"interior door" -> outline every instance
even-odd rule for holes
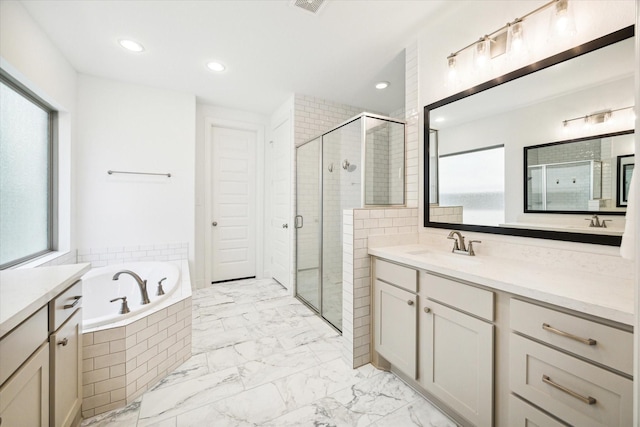
[[[319,312],[320,306],[321,226],[320,222],[321,208],[320,198],[321,194],[321,173],[320,169],[321,139],[318,138],[296,148],[296,216],[295,220],[296,236],[296,294]]]
[[[256,188],[255,179],[257,134],[253,131],[213,126],[212,131],[211,187],[212,191],[211,222],[212,262],[212,282],[251,277],[256,277]]]
[[[271,193],[273,198],[272,207],[271,233],[272,239],[271,246],[272,250],[271,255],[272,277],[289,290],[291,286],[291,254],[290,249],[291,245],[290,234],[293,229],[290,218],[291,212],[291,197],[290,193],[291,177],[290,173],[291,157],[291,134],[290,121],[286,120],[273,130],[273,139],[270,145],[270,162],[272,169]]]

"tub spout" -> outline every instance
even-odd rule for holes
[[[147,284],[146,280],[142,280],[135,272],[128,270],[123,270],[118,272],[113,276],[113,280],[118,280],[121,274],[127,274],[133,277],[136,281],[139,287],[141,293],[142,299],[141,304],[149,304],[150,302],[146,286]]]

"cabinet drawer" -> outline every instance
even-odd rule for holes
[[[572,315],[518,300],[513,298],[510,303],[510,313],[511,328],[516,331],[547,343],[630,375],[633,375],[633,334],[595,322],[583,319]]]
[[[430,300],[437,301],[453,307],[460,310],[490,321],[494,321],[494,293],[490,291],[471,286],[452,280],[425,273],[424,288],[423,289]]]
[[[376,259],[375,264],[375,277],[384,281],[406,289],[411,292],[417,293],[417,270],[389,262],[380,259]]]
[[[47,341],[48,333],[48,311],[46,305],[0,340],[0,384],[3,384],[37,348]]]
[[[79,280],[65,290],[65,291],[52,300],[50,314],[50,331],[52,332],[57,330],[82,304],[82,282]]]
[[[622,376],[613,373],[546,346],[511,333],[510,340],[510,376],[511,390],[539,407],[570,424],[583,427],[597,426],[603,427],[628,426],[632,424],[632,381]]]
[[[550,416],[532,406],[515,396],[511,394],[509,404],[509,427],[565,427],[565,424],[561,423]]]

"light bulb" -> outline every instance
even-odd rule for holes
[[[508,25],[508,31],[507,35],[508,39],[508,45],[507,50],[511,53],[515,53],[523,49],[524,42],[523,39],[523,25],[522,21],[515,21]]]
[[[570,7],[569,0],[556,0],[553,16],[551,17],[552,21],[552,27],[551,31],[557,35],[562,36],[570,36],[575,34],[575,25],[573,20],[572,11]]]
[[[450,80],[456,79],[455,78],[457,74],[457,64],[456,55],[452,54],[447,58],[448,68],[448,76]]]
[[[482,68],[488,62],[490,55],[490,39],[486,36],[479,40],[476,44],[475,49],[475,54],[476,64]]]

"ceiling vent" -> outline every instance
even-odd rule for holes
[[[302,9],[313,14],[318,14],[323,7],[327,0],[293,0],[291,3],[292,6]]]

